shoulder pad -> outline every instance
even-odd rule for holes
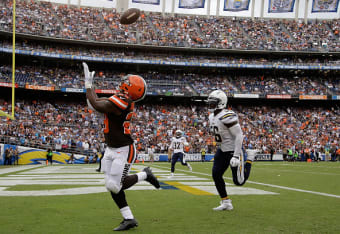
[[[222,120],[233,117],[237,117],[237,114],[233,111],[226,111],[220,118],[219,116],[219,120]]]
[[[110,101],[116,105],[119,109],[124,110],[128,109],[128,106],[129,108],[131,102],[130,102],[129,98],[124,96],[125,95],[116,94],[118,95],[114,95],[109,98]]]

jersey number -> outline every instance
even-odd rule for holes
[[[108,125],[109,121],[107,114],[105,114],[104,122],[105,128],[104,127],[104,132],[106,135],[109,131],[109,123]]]
[[[126,117],[125,121],[123,123],[124,130],[124,134],[131,134],[130,125],[130,120],[131,120],[134,113],[135,112],[130,112]],[[109,131],[109,120],[107,115],[105,113],[104,126],[105,124],[104,133],[108,133]]]
[[[124,134],[131,134],[130,126],[130,122],[134,113],[135,112],[131,112],[126,116],[126,120],[123,124],[124,130]]]
[[[181,143],[179,142],[174,142],[174,149],[180,149]]]
[[[217,126],[214,126],[213,129],[215,137],[215,141],[218,142],[222,142],[222,139],[220,134],[218,133],[219,131]]]

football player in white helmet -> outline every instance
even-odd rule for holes
[[[191,172],[192,170],[192,166],[191,168],[190,164],[185,161],[184,147],[189,145],[181,130],[176,130],[175,135],[175,137],[173,137],[170,145],[168,155],[171,155],[172,151],[173,153],[173,154],[171,158],[171,176],[175,175],[174,174],[176,161],[177,162],[179,158],[180,160],[182,165],[188,167]]]
[[[226,109],[227,102],[228,100],[226,94],[221,90],[215,90],[209,94],[207,101],[209,110],[211,113],[209,116],[209,124],[211,132],[214,134],[216,142],[219,146],[214,156],[214,160],[212,172],[212,176],[221,199],[220,205],[212,210],[232,210],[233,208],[230,197],[228,197],[223,176],[230,164],[231,167],[234,184],[240,186],[244,184],[248,178],[250,173],[251,165],[254,156],[248,156],[248,160],[244,164],[244,155],[242,149],[243,135],[241,127],[239,123],[238,116],[234,111]]]

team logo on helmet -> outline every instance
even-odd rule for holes
[[[131,101],[137,102],[143,99],[145,99],[144,98],[146,94],[147,86],[145,81],[141,76],[137,75],[128,75],[123,78],[119,88],[128,94],[128,96],[133,100]]]

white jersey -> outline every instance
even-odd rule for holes
[[[173,153],[180,153],[178,152],[184,153],[184,145],[187,144],[186,138],[185,137],[181,137],[179,138],[173,137],[170,145],[169,148],[173,150]]]
[[[209,123],[211,132],[213,132],[215,136],[216,143],[220,145],[220,147],[223,152],[230,151],[234,151],[234,154],[241,154],[242,145],[243,137],[242,131],[240,127],[237,114],[233,110],[222,109],[215,117],[214,113],[209,115]]]

